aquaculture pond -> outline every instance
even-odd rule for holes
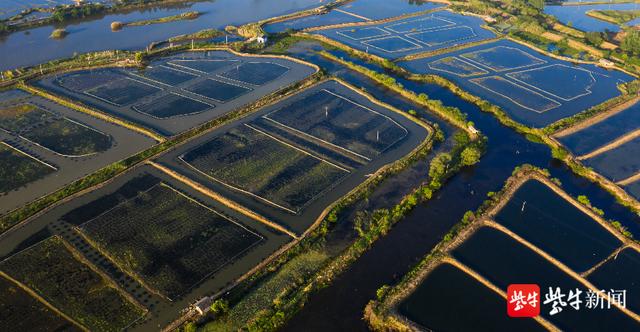
[[[635,234],[640,237],[639,217],[617,203],[612,196],[587,180],[574,175],[561,164],[551,160],[548,147],[528,141],[522,136],[503,126],[490,114],[483,113],[476,107],[458,98],[446,89],[435,85],[418,83],[397,77],[398,82],[411,90],[428,94],[431,98],[441,100],[448,106],[455,106],[468,113],[469,117],[482,132],[489,137],[488,150],[479,163],[449,180],[430,202],[419,206],[403,220],[393,227],[388,234],[377,241],[329,286],[313,294],[302,309],[287,324],[284,331],[324,331],[332,329],[355,331],[369,331],[362,317],[363,309],[371,299],[375,298],[377,289],[382,285],[393,285],[437,244],[452,225],[460,221],[465,211],[474,210],[486,199],[486,192],[499,190],[517,165],[529,163],[548,168],[554,177],[558,177],[563,184],[563,189],[573,196],[584,194],[590,197],[592,204],[604,210],[606,217],[619,220]],[[318,47],[313,45],[302,45],[294,51],[296,56],[313,61],[334,74],[358,86],[364,87],[377,98],[402,109],[416,108],[422,114],[430,115],[388,90],[341,66],[326,60],[307,50]],[[374,65],[365,64],[352,58],[346,53],[332,51],[335,55],[383,71]],[[339,247],[341,242],[335,239],[327,244]],[[504,301],[497,310],[504,317]]]
[[[2,312],[2,320],[0,320],[0,329],[7,331],[17,330],[22,331],[45,331],[49,330],[60,331],[81,331],[81,330],[30,295],[16,284],[4,277],[0,277],[0,312]]]
[[[400,66],[416,74],[432,74],[442,76],[459,85],[464,89],[500,107],[515,120],[528,126],[543,127],[556,121],[580,112],[621,94],[617,85],[634,79],[630,76],[620,71],[607,70],[593,65],[582,64],[578,65],[546,56],[518,43],[508,40],[500,40],[495,42],[435,56],[399,63]]]
[[[338,24],[360,22],[371,20],[378,20],[420,12],[434,9],[444,6],[440,3],[404,0],[355,0],[334,9],[326,13],[298,18],[269,24],[264,26],[265,31],[271,33],[281,32],[290,29],[299,30],[307,28],[317,27]]]
[[[472,16],[465,16],[445,10],[385,23],[362,25],[321,30],[315,32],[360,50],[389,59],[394,59],[413,54],[437,50],[495,37],[494,33],[481,27],[484,23],[482,19]]]
[[[6,166],[0,172],[0,191],[7,194],[0,196],[0,215],[57,189],[114,162],[123,159],[155,144],[155,140],[109,122],[70,109],[45,98],[14,89],[0,92],[0,154]]]
[[[619,25],[601,20],[587,15],[587,12],[593,10],[636,10],[640,9],[640,5],[633,3],[621,3],[617,4],[614,3],[610,4],[580,5],[573,4],[571,5],[548,5],[544,6],[544,13],[555,16],[559,21],[566,25],[569,25],[583,31],[600,31],[604,32],[606,30],[614,32],[618,32],[621,28]],[[632,25],[636,22],[632,21],[627,23],[628,25]]]
[[[593,168],[600,173],[614,182],[621,181],[637,174],[640,170],[640,158],[633,158],[640,155],[640,136],[613,148],[583,161],[586,165]]]
[[[505,330],[546,331],[543,327],[532,319],[511,319],[504,312],[504,299],[498,294],[453,265],[444,263],[438,266],[430,273],[411,295],[401,302],[398,308],[399,313],[405,316],[425,329],[435,331],[462,331],[467,330],[490,331]],[[464,314],[464,319],[460,319],[460,314]]]
[[[528,180],[514,194],[506,205],[495,216],[496,221],[578,272],[584,272],[607,257],[621,244],[619,240],[587,214],[555,192],[548,186],[536,180]]]
[[[27,287],[43,298],[49,303],[88,329],[106,331],[118,331],[128,326],[144,314],[144,310],[138,305],[130,301],[118,288],[113,286],[104,276],[98,273],[90,266],[78,258],[77,253],[68,248],[66,243],[60,237],[52,237],[31,247],[0,262],[0,270]]]
[[[151,43],[164,40],[176,35],[191,33],[212,28],[222,29],[229,25],[240,25],[316,7],[323,4],[315,0],[269,0],[265,1],[245,0],[209,0],[163,6],[156,6],[124,13],[113,14],[89,20],[73,21],[57,26],[46,26],[12,34],[0,39],[0,70],[4,70],[43,63],[54,59],[70,57],[77,53],[82,53],[106,50],[132,50],[143,49]],[[148,26],[136,26],[113,32],[110,26],[113,21],[129,22],[164,17],[183,13],[187,11],[197,11],[202,14],[195,20],[184,20]],[[63,39],[55,39],[49,38],[52,31],[59,27],[64,27],[69,34]]]
[[[315,85],[247,117],[219,128],[161,157],[159,162],[233,200],[298,234],[303,233],[329,204],[341,197],[383,166],[405,156],[426,139],[430,139],[428,130],[403,115],[373,103],[364,96],[337,81],[330,80]]]
[[[640,103],[636,103],[623,110],[585,128],[567,135],[563,135],[556,138],[573,153],[578,156],[586,154],[610,143],[640,128]]]
[[[371,20],[377,20],[404,15],[438,8],[445,5],[442,3],[423,1],[399,0],[356,0],[339,7],[339,10],[354,15],[367,18]]]
[[[207,52],[185,52],[155,60],[143,69],[135,68],[112,68],[76,71],[60,75],[49,76],[36,82],[36,85],[55,93],[79,100],[98,109],[152,129],[163,135],[171,136],[192,128],[256,101],[264,96],[312,75],[316,70],[311,66],[281,58],[238,55],[224,51],[211,51]]]
[[[217,292],[250,270],[292,239],[292,238],[230,208],[150,165],[142,165],[118,176],[107,184],[57,206],[0,239],[0,257],[12,256],[5,262],[11,262],[11,269],[5,268],[8,263],[0,263],[0,270],[10,274],[17,265],[15,257],[25,256],[34,245],[42,246],[42,237],[54,236],[86,264],[91,264],[109,284],[150,313],[134,323],[132,329],[153,330],[168,323],[179,315],[179,311],[205,295]],[[94,324],[108,324],[110,318],[95,318]],[[86,310],[91,310],[102,303],[98,300]],[[63,310],[62,304],[55,302],[54,306]]]
[[[626,300],[626,304],[628,308],[636,312],[640,312],[640,298],[632,294],[640,293],[640,282],[636,276],[640,268],[640,253],[635,249],[629,247],[622,250],[590,274],[587,279],[601,289],[609,289],[626,290],[627,295]]]
[[[564,290],[578,290],[586,291],[585,286],[533,251],[501,231],[488,227],[482,227],[452,252],[453,257],[465,264],[505,292],[509,284],[538,284],[542,294],[548,293],[549,289],[559,287]],[[571,330],[585,330],[594,328],[598,330],[613,328],[617,330],[631,330],[638,327],[638,323],[617,309],[603,310],[591,310],[589,314],[569,308],[556,315],[550,315],[551,304],[541,304],[541,314],[552,323],[562,329]],[[631,272],[626,278],[633,278]]]

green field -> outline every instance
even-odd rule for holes
[[[21,153],[1,142],[0,143],[0,168],[0,193],[5,193],[23,186],[56,171],[55,169],[29,157]]]
[[[22,104],[4,108],[0,108],[0,128],[26,138],[46,148],[61,154],[74,156],[90,154],[105,151],[111,147],[111,137],[85,126],[41,109],[31,104]]]
[[[248,127],[238,127],[206,143],[184,155],[183,160],[202,172],[221,182],[248,192],[286,209],[298,211],[315,197],[347,175],[348,172],[276,140],[263,133],[257,131]]]
[[[100,215],[83,226],[84,232],[116,261],[124,269],[142,278],[144,282],[161,293],[171,298],[177,297],[261,241],[262,237],[234,223],[165,184],[160,183]]]
[[[95,331],[119,331],[144,314],[143,310],[127,300],[118,290],[112,287],[110,283],[88,266],[77,259],[72,252],[67,249],[61,239],[57,237],[53,237],[19,253],[0,263],[0,270],[31,289],[61,311],[89,329]]]
[[[0,277],[0,331],[80,331],[77,327],[70,322],[60,316],[34,298],[25,291],[5,278]]]

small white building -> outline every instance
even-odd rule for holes
[[[256,38],[256,40],[257,42],[262,44],[266,44],[268,39],[267,40],[267,36],[263,35],[261,35]]]
[[[609,68],[614,67],[615,64],[611,61],[607,59],[599,59],[599,60],[598,64],[603,67]]]

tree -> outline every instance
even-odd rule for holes
[[[585,33],[585,37],[588,43],[592,45],[597,46],[601,45],[604,40],[604,39],[601,33],[596,31],[591,31],[593,32],[587,32]]]
[[[135,60],[140,63],[141,62],[144,60],[144,53],[142,52],[136,52],[135,55]]]
[[[429,171],[429,175],[432,180],[439,181],[446,174],[449,164],[452,160],[451,156],[447,153],[441,153],[435,157],[431,162]]]
[[[635,30],[631,30],[627,32],[627,33],[622,42],[620,46],[622,50],[634,54],[640,54],[640,31]]]
[[[226,313],[229,309],[229,305],[227,300],[222,299],[216,299],[212,304],[210,308],[211,312],[215,315],[222,315]]]
[[[473,147],[467,147],[462,151],[461,156],[461,162],[463,166],[470,166],[476,164],[480,159],[481,154],[479,150],[477,148]]]

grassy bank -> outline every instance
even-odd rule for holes
[[[590,10],[586,12],[587,15],[600,20],[620,25],[640,17],[640,10]]]
[[[216,29],[206,29],[190,34],[185,34],[172,37],[167,40],[170,42],[176,42],[196,40],[203,40],[215,38],[220,36],[224,34],[223,32]]]
[[[192,20],[198,18],[200,15],[200,13],[196,11],[192,11],[183,13],[159,18],[151,19],[129,22],[111,22],[111,30],[119,30],[125,27],[138,26],[144,26],[156,24],[160,24],[167,23],[184,20]]]
[[[367,68],[339,58],[325,51],[320,51],[321,55],[331,60],[342,64],[351,69],[361,73],[384,86],[408,99],[433,111],[463,130],[468,131],[470,135],[474,135],[469,129],[469,124],[467,121],[467,115],[457,108],[443,105],[441,101],[429,99],[426,94],[418,94],[412,91],[406,89],[400,84],[396,82],[396,79],[390,76]]]

